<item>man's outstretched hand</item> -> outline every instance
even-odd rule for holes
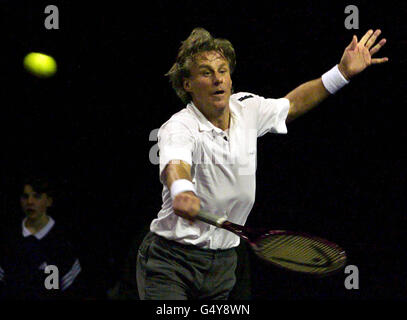
[[[372,64],[379,64],[387,62],[389,60],[387,57],[381,58],[371,58],[376,53],[383,47],[386,42],[386,39],[382,39],[375,45],[376,40],[381,33],[379,29],[374,32],[370,30],[363,36],[359,42],[356,35],[354,35],[352,40],[348,47],[345,50],[338,67],[341,72],[348,80],[361,72],[365,69]]]

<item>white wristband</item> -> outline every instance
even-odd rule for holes
[[[323,84],[328,91],[332,94],[334,94],[343,87],[349,83],[349,81],[345,79],[341,72],[339,71],[338,66],[339,65],[336,65],[330,70],[322,75],[322,80]]]
[[[173,182],[171,186],[171,191],[170,189],[172,199],[174,199],[176,195],[182,192],[191,191],[195,193],[196,195],[196,192],[192,182],[186,179],[178,179]]]

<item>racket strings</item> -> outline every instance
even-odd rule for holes
[[[346,259],[343,252],[340,248],[331,246],[325,243],[315,239],[296,235],[275,235],[270,237],[265,238],[258,243],[258,254],[263,258],[281,266],[297,271],[301,271],[311,273],[325,273],[333,271],[342,267]]]

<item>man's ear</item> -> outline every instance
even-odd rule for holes
[[[53,203],[53,198],[47,195],[47,207],[51,207]]]
[[[183,83],[183,87],[186,92],[191,92],[191,83],[189,79],[188,78],[184,78]]]

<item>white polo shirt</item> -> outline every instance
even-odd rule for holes
[[[225,249],[234,247],[239,244],[239,237],[228,231],[213,226],[197,220],[191,225],[189,221],[174,214],[172,207],[172,202],[170,191],[162,179],[162,172],[170,160],[182,160],[191,165],[192,182],[201,201],[201,209],[222,216],[226,216],[229,221],[239,224],[244,225],[255,201],[256,175],[256,160],[257,138],[268,132],[285,134],[288,130],[285,123],[289,109],[289,100],[285,98],[277,99],[267,99],[251,93],[241,93],[233,94],[230,98],[230,104],[231,118],[229,130],[225,132],[211,124],[192,102],[162,125],[158,133],[158,142],[160,162],[160,180],[163,184],[162,198],[163,203],[157,218],[153,220],[150,227],[151,231],[163,237],[185,244],[190,244],[209,249]]]

